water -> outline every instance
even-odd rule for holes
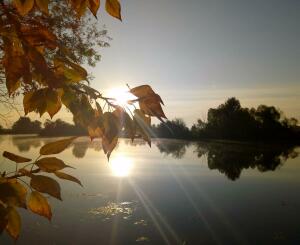
[[[138,139],[133,145],[127,140],[121,140],[108,163],[103,152],[99,141],[90,142],[88,138],[78,138],[75,143],[57,156],[76,169],[67,169],[64,171],[79,178],[84,188],[72,182],[59,181],[61,185],[63,202],[50,198],[53,214],[52,222],[22,209],[22,232],[17,244],[188,244],[300,244],[300,165],[299,148],[280,146],[275,147],[255,146],[246,146],[215,143],[196,143],[173,140],[154,140],[151,148]],[[55,139],[20,136],[0,136],[1,151],[7,150],[26,157],[35,158],[42,145]],[[0,163],[0,170],[13,169],[15,165],[1,158]],[[5,233],[0,236],[0,244],[14,244]]]

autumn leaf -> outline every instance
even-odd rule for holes
[[[45,217],[51,220],[52,216],[51,208],[48,202],[48,201],[43,195],[36,191],[34,191],[30,194],[27,205],[29,209],[33,212],[37,214]]]
[[[76,12],[78,17],[80,17],[84,14],[86,9],[88,5],[88,4],[87,0],[72,0],[70,1],[73,7]]]
[[[48,15],[49,13],[48,7],[49,1],[50,0],[35,0],[35,2],[38,8],[44,13]]]
[[[7,218],[8,222],[7,223],[6,230],[11,237],[16,240],[18,239],[20,233],[21,227],[21,218],[19,214],[15,208],[11,206],[10,205],[7,209]]]
[[[47,144],[42,147],[41,146],[40,153],[42,155],[48,155],[61,153],[63,151],[71,144],[73,140],[77,138],[78,137],[72,137],[70,138],[64,139],[53,142]]]
[[[24,16],[32,9],[34,4],[34,0],[13,0],[13,2],[19,13],[23,16]]]
[[[0,201],[0,235],[1,235],[3,231],[6,227],[8,222],[7,217],[7,209]]]
[[[103,136],[102,139],[102,145],[104,153],[107,155],[108,161],[109,159],[111,154],[114,149],[117,145],[118,141],[118,137],[117,136],[115,137],[111,140],[110,141],[107,137]]]
[[[22,163],[31,161],[31,159],[20,156],[17,155],[6,151],[4,151],[2,156],[8,159],[17,163]]]
[[[26,197],[27,191],[25,187],[21,184],[15,180],[11,180],[13,181],[5,182],[0,184],[0,200],[4,203],[21,207],[26,208]]]
[[[150,147],[151,147],[151,136],[149,132],[149,127],[151,124],[151,118],[146,116],[141,110],[137,109],[135,110],[134,111],[134,117],[133,117],[135,124],[137,133],[140,133],[141,137],[147,142]]]
[[[106,4],[105,6],[107,13],[108,13],[112,16],[120,20],[121,21],[122,21],[121,12],[121,6],[118,0],[106,0]]]
[[[68,174],[61,172],[57,171],[53,173],[58,177],[58,178],[66,180],[72,181],[76,183],[77,183],[82,186],[81,181],[76,178]]]
[[[90,0],[88,1],[89,5],[88,6],[90,10],[97,19],[97,12],[100,6],[100,0]]]
[[[66,165],[63,161],[55,157],[46,157],[39,160],[35,163],[42,171],[47,172],[54,172],[70,166]]]
[[[30,183],[30,186],[36,190],[43,193],[46,193],[60,200],[62,200],[61,197],[60,187],[59,183],[55,180],[49,177],[41,175],[32,175]]]

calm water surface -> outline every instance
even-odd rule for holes
[[[138,139],[133,145],[127,140],[121,140],[108,163],[101,149],[100,141],[90,142],[88,138],[78,138],[74,144],[58,156],[68,164],[76,168],[65,171],[79,178],[84,186],[83,188],[73,182],[61,181],[63,202],[50,198],[53,211],[52,222],[26,211],[20,210],[22,215],[22,232],[17,244],[300,244],[300,165],[299,148],[280,146],[276,147],[250,146],[210,143],[195,143],[173,140],[154,140],[151,149]],[[42,145],[55,139],[20,136],[0,136],[0,149],[9,151],[33,158],[37,156],[39,149]],[[13,169],[14,165],[0,158],[0,171],[9,168]],[[5,234],[1,234],[0,244],[13,244],[12,240]]]

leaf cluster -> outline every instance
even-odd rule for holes
[[[16,167],[15,171],[8,173],[5,172],[1,173],[0,182],[0,232],[2,233],[4,229],[13,239],[18,239],[21,228],[21,218],[17,208],[22,208],[27,209],[50,220],[52,217],[51,207],[45,194],[47,194],[57,199],[61,200],[61,189],[59,184],[51,175],[64,180],[72,181],[81,185],[81,182],[75,177],[65,173],[62,170],[69,167],[64,161],[56,157],[50,156],[52,155],[60,153],[64,150],[71,144],[75,137],[73,137],[49,143],[40,148],[40,155],[34,160],[5,151],[3,153],[3,157],[10,160]]]

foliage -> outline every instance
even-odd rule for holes
[[[19,235],[21,227],[21,219],[19,214],[17,208],[21,208],[28,209],[34,213],[45,217],[51,220],[52,214],[51,207],[43,193],[49,194],[51,196],[61,200],[60,187],[59,183],[51,177],[45,175],[45,173],[58,177],[58,178],[75,182],[81,185],[80,181],[76,178],[60,171],[70,166],[66,165],[62,160],[48,155],[58,154],[68,147],[75,138],[71,138],[62,140],[44,145],[40,150],[40,155],[34,160],[13,154],[5,151],[3,157],[15,163],[15,171],[7,173],[5,172],[1,173],[0,184],[0,207],[1,213],[0,220],[1,224],[0,231],[1,233],[4,229],[15,239],[17,239]],[[30,179],[27,182],[23,180],[25,178]]]
[[[80,64],[85,57],[81,54],[86,51],[86,47],[78,53],[74,52],[73,40],[65,42],[65,35],[77,28],[71,27],[68,31],[64,26],[60,26],[55,17],[52,23],[49,18],[55,12],[57,7],[61,7],[60,1],[24,0],[14,0],[8,1],[0,0],[0,27],[1,69],[4,75],[7,91],[10,96],[16,96],[21,90],[24,94],[23,103],[25,115],[31,112],[35,112],[41,115],[48,113],[51,118],[60,111],[63,105],[73,114],[74,122],[87,130],[91,138],[101,138],[104,152],[108,158],[117,144],[120,131],[124,129],[130,136],[132,140],[139,135],[150,145],[151,141],[149,130],[152,116],[161,120],[166,117],[161,106],[163,102],[159,95],[154,92],[150,86],[143,85],[128,90],[137,98],[128,102],[128,106],[122,107],[115,103],[115,99],[104,97],[101,93],[89,86],[88,73]],[[60,187],[56,180],[47,176],[36,174],[41,171],[48,172],[62,178],[77,182],[74,178],[56,171],[66,167],[62,160],[51,157],[45,157],[32,162],[22,167],[16,161],[21,158],[13,154],[5,153],[4,157],[16,162],[16,171],[12,173],[3,172],[0,184],[0,223],[1,231],[5,229],[14,239],[18,238],[21,225],[21,220],[16,207],[28,208],[32,211],[51,219],[51,212],[49,204],[41,193],[46,193],[61,200]],[[70,11],[65,14],[74,12],[80,20],[88,8],[96,18],[100,4],[100,0],[68,0]],[[65,149],[72,139],[57,142],[41,147],[40,155],[56,154]],[[121,7],[118,0],[106,0],[105,7],[107,13],[116,18],[121,20]],[[31,192],[28,203],[26,199],[28,191],[21,183],[21,177],[27,176],[30,180],[30,190],[34,188],[35,192]],[[27,167],[31,167],[29,171]]]
[[[246,140],[299,140],[299,135],[295,133],[294,129],[297,127],[297,120],[293,118],[287,118],[277,109],[273,106],[260,105],[256,109],[252,108],[250,109],[242,107],[236,98],[230,98],[224,103],[214,109],[213,108],[209,109],[206,124],[199,119],[197,124],[193,125],[191,129],[192,133],[195,138],[210,138],[223,139]]]

